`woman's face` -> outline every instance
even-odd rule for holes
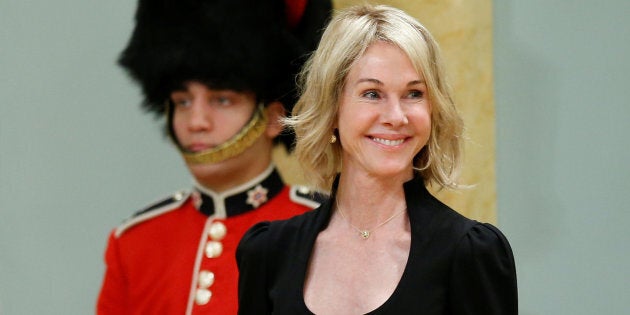
[[[389,177],[399,175],[406,177],[412,175],[413,159],[428,141],[431,128],[431,105],[427,97],[427,88],[423,76],[415,70],[406,54],[393,44],[377,41],[371,45],[350,70],[341,97],[337,125],[343,150],[342,163],[344,170],[364,172],[371,176],[382,176]]]

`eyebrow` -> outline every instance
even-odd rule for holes
[[[377,79],[371,78],[362,78],[364,79],[359,79],[356,84],[359,84],[365,82],[370,82],[379,85],[384,85],[384,83]],[[407,85],[407,86],[411,86],[419,84],[425,84],[425,81],[423,80],[413,80],[415,81],[410,81]]]
[[[362,78],[364,79],[360,79],[355,83],[357,84],[361,83],[366,82],[374,83],[378,85],[384,85],[384,83],[376,79],[370,78]]]

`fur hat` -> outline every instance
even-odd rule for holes
[[[297,98],[295,78],[308,54],[315,49],[324,28],[331,14],[332,6],[329,0],[139,0],[135,19],[136,25],[128,44],[121,54],[118,62],[141,87],[144,95],[143,109],[159,114],[164,114],[166,101],[173,90],[183,88],[185,81],[197,80],[212,88],[254,92],[259,100],[265,103],[276,100],[281,101],[289,114]]]

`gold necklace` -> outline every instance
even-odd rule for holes
[[[350,224],[350,226],[356,230],[363,239],[368,239],[372,232],[389,222],[402,213],[406,210],[406,207],[400,210],[395,213],[390,217],[381,223],[370,229],[361,229],[356,226],[350,222],[350,220],[345,216],[343,211],[339,205],[337,199],[336,201],[336,206],[342,218]]]

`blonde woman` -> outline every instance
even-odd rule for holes
[[[339,11],[326,29],[318,48],[306,65],[301,76],[301,97],[293,111],[294,117],[285,121],[297,135],[296,154],[307,175],[318,188],[331,191],[331,199],[315,210],[288,220],[258,224],[248,231],[237,249],[239,272],[239,314],[517,314],[517,298],[515,266],[509,242],[496,227],[467,219],[433,197],[425,187],[432,184],[449,189],[457,188],[457,176],[460,165],[463,126],[445,81],[437,43],[422,25],[404,12],[390,7],[365,5]]]

